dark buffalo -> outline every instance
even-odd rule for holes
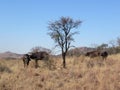
[[[106,59],[108,55],[108,52],[107,51],[103,51],[102,53],[101,51],[101,55],[103,59]]]
[[[49,58],[49,54],[46,52],[43,51],[39,52],[31,53],[30,55],[26,54],[23,56],[24,67],[26,64],[28,67],[30,59],[36,60],[35,61],[35,66],[37,69],[38,65],[38,60],[48,60]]]
[[[29,64],[30,58],[28,54],[24,54],[26,55],[23,55],[22,59],[24,64],[24,67],[27,67]]]
[[[49,58],[49,54],[46,52],[42,51],[42,52],[31,53],[33,54],[29,55],[31,59],[34,59],[35,61],[35,66],[37,69],[38,65],[38,60],[48,60]]]
[[[90,58],[99,57],[97,56],[102,56],[103,59],[106,59],[108,55],[107,51],[101,51],[103,52],[99,51],[90,51],[92,52],[88,52],[84,55],[87,56],[89,56]]]

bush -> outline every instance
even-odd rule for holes
[[[12,71],[7,67],[0,64],[0,72],[4,72],[11,73]]]

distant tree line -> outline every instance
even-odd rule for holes
[[[97,50],[105,50],[110,54],[116,54],[120,53],[120,39],[119,36],[116,40],[112,40],[108,43],[110,44],[102,44],[97,47]]]
[[[112,40],[107,44],[108,43],[104,43],[100,45],[96,45],[96,44],[92,47],[79,47],[69,50],[67,54],[69,56],[77,56],[84,55],[86,52],[95,50],[102,51],[106,51],[110,54],[116,54],[120,53],[120,40],[119,36],[116,40]]]
[[[119,37],[115,40],[111,40],[106,48],[106,49],[109,53],[110,54],[116,54],[120,53],[120,38]],[[105,48],[104,46],[103,49]]]

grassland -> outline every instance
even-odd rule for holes
[[[67,68],[65,69],[62,68],[62,62],[61,58],[55,58],[51,59],[51,62],[44,63],[43,61],[39,61],[39,65],[40,67],[36,69],[34,67],[34,61],[31,61],[29,67],[24,69],[22,60],[0,60],[0,90],[120,90],[120,54],[116,54],[118,55],[112,55],[108,57],[106,61],[104,61],[100,58],[97,58],[91,59],[87,57],[82,56],[78,57],[68,57],[67,60]]]

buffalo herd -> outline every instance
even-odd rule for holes
[[[36,53],[27,54],[23,55],[22,59],[24,64],[24,67],[27,67],[28,66],[30,61],[32,60],[30,59],[35,60],[35,66],[37,69],[38,65],[38,60],[48,60],[49,58],[49,54],[46,52],[42,51],[40,52],[34,52]]]
[[[44,61],[49,59],[49,54],[47,52],[43,51],[39,52],[35,52],[30,54],[24,54],[22,58],[24,65],[24,67],[27,67],[28,66],[30,61],[32,60],[30,59],[35,60],[35,66],[37,69],[38,65],[38,60],[44,60]],[[84,55],[90,57],[91,58],[98,57],[102,57],[104,61],[106,59],[108,55],[107,51],[91,51],[89,52],[88,52]]]

